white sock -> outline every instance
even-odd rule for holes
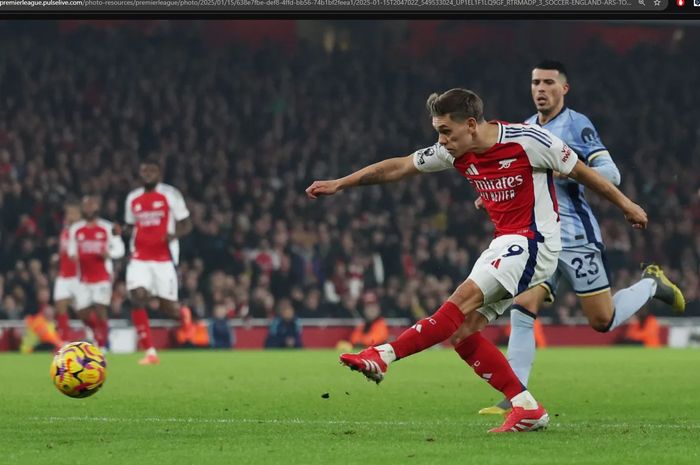
[[[381,359],[388,365],[397,359],[393,347],[389,344],[383,344],[375,347],[379,354]]]
[[[526,390],[511,398],[511,404],[515,407],[520,407],[526,410],[534,410],[538,408],[538,403],[530,393]]]
[[[146,356],[157,356],[156,348],[152,347],[148,349],[147,349],[145,353]]]
[[[655,295],[657,284],[652,278],[644,278],[635,284],[627,288],[621,290],[614,294],[613,298],[614,308],[613,320],[610,326],[609,332],[627,320],[633,315]]]

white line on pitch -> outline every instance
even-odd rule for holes
[[[71,416],[67,417],[53,416],[46,417],[28,417],[30,421],[46,422],[50,423],[72,421],[83,421],[113,423],[182,423],[205,424],[268,424],[291,425],[355,425],[398,426],[414,426],[463,425],[468,423],[451,420],[421,421],[379,421],[333,420],[279,419],[224,418],[217,419],[197,418],[168,418],[150,417],[136,418]],[[624,423],[602,423],[568,422],[566,423],[553,423],[549,426],[561,429],[583,428],[587,427],[596,428],[639,428],[662,429],[700,429],[700,424],[695,423],[685,424]],[[479,422],[478,425],[487,425],[487,422]]]

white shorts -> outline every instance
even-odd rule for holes
[[[473,280],[484,294],[484,306],[477,310],[491,322],[502,314],[512,305],[513,297],[536,285],[540,284],[550,277],[557,267],[559,251],[550,249],[545,243],[535,241],[520,235],[503,235],[493,240],[490,244],[488,249],[481,254],[467,279]]]
[[[109,306],[111,302],[112,292],[112,284],[108,280],[103,282],[91,283],[79,283],[78,292],[75,302],[77,310],[82,310],[92,306],[93,305],[100,305]]]
[[[174,264],[170,261],[147,261],[131,259],[126,270],[126,285],[128,292],[138,288],[143,288],[147,290],[151,296],[155,296],[170,301],[178,301],[178,284],[177,273]]]
[[[79,278],[75,277],[69,278],[57,277],[54,284],[53,297],[54,302],[69,299],[73,300],[74,304],[78,292],[79,284]]]

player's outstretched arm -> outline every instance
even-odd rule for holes
[[[646,212],[642,208],[627,197],[608,180],[586,165],[579,160],[569,174],[569,177],[601,195],[621,209],[627,221],[631,223],[634,228],[642,229],[646,228],[648,220]]]
[[[405,157],[399,157],[387,159],[367,166],[349,175],[342,178],[331,180],[318,180],[313,182],[305,191],[310,199],[315,199],[319,196],[324,195],[332,195],[341,190],[350,187],[364,185],[381,184],[396,181],[421,172],[415,167],[413,160],[413,154]]]

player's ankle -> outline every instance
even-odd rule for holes
[[[381,359],[388,365],[397,359],[396,355],[393,348],[390,344],[382,344],[384,345],[374,346],[375,350],[379,353]]]
[[[151,347],[147,349],[145,353],[146,356],[157,356],[157,352],[155,348],[153,347]]]
[[[528,410],[538,409],[538,403],[529,391],[525,390],[510,399],[510,401],[513,407],[519,407]]]

